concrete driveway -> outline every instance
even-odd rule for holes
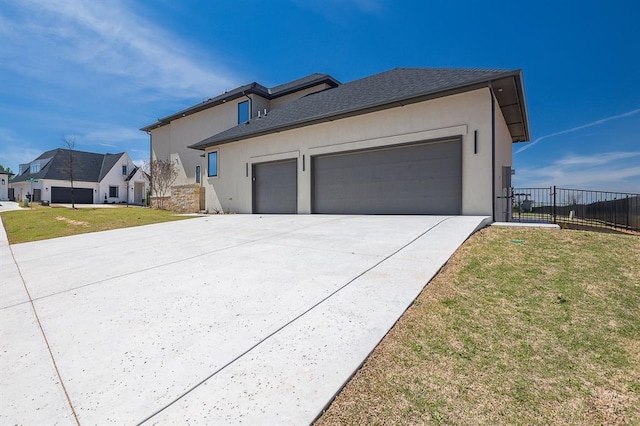
[[[337,216],[303,215],[282,216],[226,215],[103,232],[9,246],[0,231],[0,424],[74,424],[131,424],[308,424],[316,418],[449,257],[468,236],[490,220],[484,217],[408,216]]]

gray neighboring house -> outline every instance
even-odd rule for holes
[[[14,198],[19,201],[24,200],[28,194],[33,196],[33,201],[47,201],[51,203],[71,203],[70,158],[72,162],[74,194],[74,203],[81,204],[117,203],[143,204],[148,186],[148,180],[141,168],[135,165],[126,153],[103,154],[58,148],[45,152],[29,163],[21,164],[19,172],[10,183]]]
[[[497,220],[506,220],[511,204],[504,198],[511,181],[512,143],[530,140],[522,71],[474,69],[399,68],[343,84],[328,75],[316,74],[270,89],[255,83],[243,86],[160,120],[142,129],[151,135],[151,158],[173,158],[180,168],[178,185],[198,186],[205,194],[202,206],[209,211],[229,211],[241,213],[406,214],[488,215]]]

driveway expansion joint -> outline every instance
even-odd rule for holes
[[[77,425],[81,426],[75,409],[65,385],[54,356],[49,342],[36,309],[35,305],[27,286],[26,282],[18,264],[17,263],[11,246],[9,245],[9,249],[14,263],[18,272],[26,293],[27,293],[32,310],[45,343],[58,379]]]
[[[444,222],[450,218],[446,217],[430,227],[426,230],[390,254],[386,256],[332,292],[278,328],[237,356],[219,368],[204,379],[193,386],[176,398],[135,425],[141,426],[182,399],[212,378],[251,352],[259,346],[286,328],[306,315],[363,276],[376,268],[385,262]]]

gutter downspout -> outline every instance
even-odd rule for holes
[[[488,86],[490,91],[491,101],[491,138],[492,154],[491,161],[492,177],[491,181],[492,187],[492,218],[495,223],[496,220],[496,184],[495,179],[496,175],[495,154],[496,156],[495,137],[495,99],[493,86],[491,80]]]
[[[249,101],[249,118],[248,116],[249,122],[253,117],[253,105],[252,98],[247,95],[245,91],[242,92],[242,93]]]

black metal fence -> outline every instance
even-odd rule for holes
[[[512,188],[510,196],[512,203],[512,209],[511,220],[515,222],[540,222],[553,223],[570,227],[592,227],[640,231],[640,194],[571,189],[553,187],[546,188]]]

